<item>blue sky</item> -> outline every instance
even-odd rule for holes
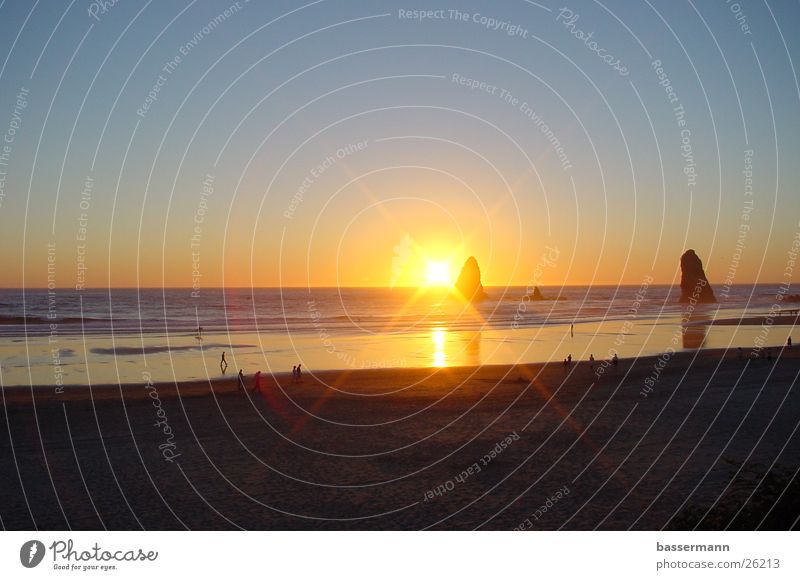
[[[527,284],[545,247],[558,247],[561,259],[544,273],[542,283],[639,283],[645,275],[672,282],[680,253],[691,246],[704,258],[712,282],[723,279],[735,263],[735,283],[783,281],[788,251],[800,227],[799,169],[800,99],[795,68],[800,7],[795,2],[459,2],[454,4],[378,2],[118,2],[102,14],[91,2],[37,3],[7,0],[0,5],[0,133],[13,129],[0,206],[1,286],[41,286],[47,283],[46,244],[56,244],[58,286],[75,286],[80,259],[88,286],[191,286],[193,271],[202,273],[202,285],[388,285],[395,246],[409,233],[419,256],[459,262],[474,253],[491,284]],[[658,59],[685,115],[682,127],[652,64]],[[743,169],[752,149],[752,195],[746,195]],[[432,11],[425,20],[403,17],[413,10]],[[484,83],[485,90],[454,82],[454,77]],[[93,183],[90,201],[81,196],[88,175]],[[602,59],[624,62],[625,76]],[[693,186],[684,171],[688,162],[697,174]],[[147,112],[140,112],[154,88],[159,89]],[[214,193],[202,195],[210,174]],[[198,246],[189,242],[199,224]]]

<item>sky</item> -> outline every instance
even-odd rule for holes
[[[691,247],[702,257],[711,283],[794,282],[791,252],[800,232],[800,90],[798,79],[800,3],[792,2],[573,1],[431,2],[280,1],[260,2],[40,2],[0,1],[0,287],[390,286],[428,284],[433,263],[439,281],[443,263],[454,277],[467,256],[476,256],[486,285],[639,284],[649,277],[659,284],[676,282],[680,253]]]

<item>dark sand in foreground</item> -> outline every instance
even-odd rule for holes
[[[5,389],[0,429],[0,516],[5,529],[421,529],[516,529],[646,529],[708,527],[786,529],[797,518],[797,471],[800,466],[800,397],[797,383],[800,361],[797,349],[772,349],[780,360],[738,360],[735,352],[706,351],[675,354],[658,374],[656,357],[625,360],[598,376],[584,361],[566,371],[561,364],[447,369],[400,369],[324,372],[293,386],[288,376],[265,377],[266,394],[237,392],[235,379],[209,383],[134,385],[69,389],[59,396],[52,387]],[[512,433],[511,442],[492,457],[492,450]],[[646,398],[641,390],[657,373],[657,380]],[[706,519],[700,519],[719,497],[719,503]],[[164,459],[166,449],[178,455],[171,462]]]

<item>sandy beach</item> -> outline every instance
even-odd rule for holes
[[[589,529],[735,528],[785,529],[797,524],[796,473],[800,467],[798,374],[800,359],[797,349],[772,349],[773,359],[739,359],[735,350],[707,350],[621,360],[618,365],[581,361],[566,369],[560,364],[310,372],[296,385],[288,375],[262,376],[262,393],[238,391],[235,378],[212,381],[149,384],[146,372],[140,384],[68,388],[61,395],[51,386],[4,389],[0,433],[0,518],[5,529]]]

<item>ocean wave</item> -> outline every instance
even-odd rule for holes
[[[56,323],[60,334],[73,335],[83,332],[96,335],[173,335],[194,336],[201,325],[204,334],[253,332],[272,334],[332,332],[341,333],[413,333],[439,327],[455,329],[481,329],[540,326],[621,319],[633,316],[640,320],[669,316],[681,310],[672,287],[653,285],[644,300],[634,300],[639,286],[550,288],[546,295],[568,295],[570,300],[537,302],[525,301],[526,287],[487,288],[491,299],[475,307],[477,318],[468,313],[472,309],[432,294],[419,297],[415,289],[354,288],[302,289],[254,289],[240,292],[210,289],[194,300],[186,289],[116,289],[79,293],[64,289],[57,290],[56,318],[49,318],[54,314],[45,291],[0,290],[0,303],[7,304],[0,317],[0,337],[43,336],[51,332],[49,323]],[[735,288],[730,299],[716,307],[754,311],[771,303],[774,285]]]
[[[0,316],[0,325],[14,325],[37,324],[47,324],[48,320],[44,318],[32,316]]]

